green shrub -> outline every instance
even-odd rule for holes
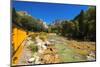
[[[37,52],[38,51],[38,47],[36,45],[32,44],[31,43],[28,47],[28,50],[29,48],[32,52],[33,53]]]

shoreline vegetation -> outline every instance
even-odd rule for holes
[[[65,20],[61,20],[55,19],[55,21],[51,24],[48,25],[41,20],[33,17],[30,15],[25,11],[16,11],[16,10],[14,7],[12,10],[12,33],[13,35],[12,39],[17,39],[12,41],[12,49],[13,55],[18,47],[21,51],[16,56],[14,55],[14,56],[12,55],[12,65],[20,65],[37,64],[44,64],[55,63],[70,62],[87,61],[92,61],[96,60],[96,8],[94,7],[89,7],[87,11],[85,11],[81,10],[79,14],[72,20],[68,21],[67,19]],[[22,48],[20,48],[19,45],[21,44],[21,45],[23,44]],[[17,38],[18,39],[20,40],[18,42]],[[18,55],[19,54],[20,54],[20,56]],[[17,31],[14,31],[15,30]],[[21,36],[18,36],[19,35]]]

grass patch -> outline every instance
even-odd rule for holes
[[[35,33],[29,36],[31,37],[34,42],[35,38],[35,36],[36,38],[39,34],[40,33]]]
[[[33,54],[34,53],[38,51],[38,47],[36,45],[32,44],[30,44],[27,48],[31,50]]]
[[[39,34],[39,38],[44,41],[48,39],[48,34],[44,32],[40,32]]]
[[[40,33],[35,33],[30,35],[31,39],[32,37],[33,42],[38,35],[40,39],[44,41],[48,38],[48,34],[44,32],[38,32]]]
[[[87,50],[75,49],[75,52],[81,55],[86,56],[88,55],[90,51]]]
[[[92,44],[92,42],[81,42],[73,41],[69,41],[69,47],[75,51],[77,53],[81,55],[86,56],[92,51],[95,51],[96,47],[95,49],[95,44]]]
[[[75,53],[74,50],[71,49],[66,46],[67,45],[61,44],[59,44],[55,46],[58,50],[58,54],[59,54],[61,58],[61,62],[70,62],[81,61],[85,60],[83,58]],[[67,44],[67,43],[66,42],[66,44]]]

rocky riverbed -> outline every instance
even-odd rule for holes
[[[18,64],[20,65],[35,64],[41,64],[56,63],[67,62],[71,62],[86,61],[94,61],[95,59],[95,42],[79,42],[75,40],[68,40],[68,39],[61,36],[59,36],[55,34],[54,35],[48,34],[47,36],[49,37],[42,37],[42,39],[40,35],[38,35],[34,36],[34,40],[33,38],[32,40],[33,37],[29,37],[28,36],[27,41],[25,45],[25,48],[23,49],[23,53],[20,59]],[[37,51],[33,52],[27,47],[31,45],[33,45],[37,46]]]

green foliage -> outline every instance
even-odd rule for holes
[[[30,44],[27,48],[31,50],[33,54],[34,53],[38,51],[38,47],[36,45],[32,44]]]
[[[96,11],[95,7],[90,7],[87,11],[83,12],[85,11],[81,10],[80,14],[75,17],[74,19],[69,21],[65,20],[60,23],[62,24],[56,24],[50,27],[52,28],[50,29],[51,31],[56,33],[60,33],[64,36],[66,36],[72,38],[83,40],[88,40],[95,41],[96,39]]]
[[[74,30],[74,26],[73,22],[65,21],[62,23],[62,35],[67,36],[72,36]]]
[[[22,13],[19,14],[15,9],[14,7],[12,10],[12,20],[13,24],[14,24],[28,31],[33,31],[38,32],[43,31],[47,32],[47,30],[44,25],[42,21],[31,16],[26,14],[25,15]],[[20,16],[20,14],[21,14],[21,15]]]
[[[17,15],[16,11],[14,7],[12,10],[12,22],[15,22],[16,23],[18,17],[18,13]]]

